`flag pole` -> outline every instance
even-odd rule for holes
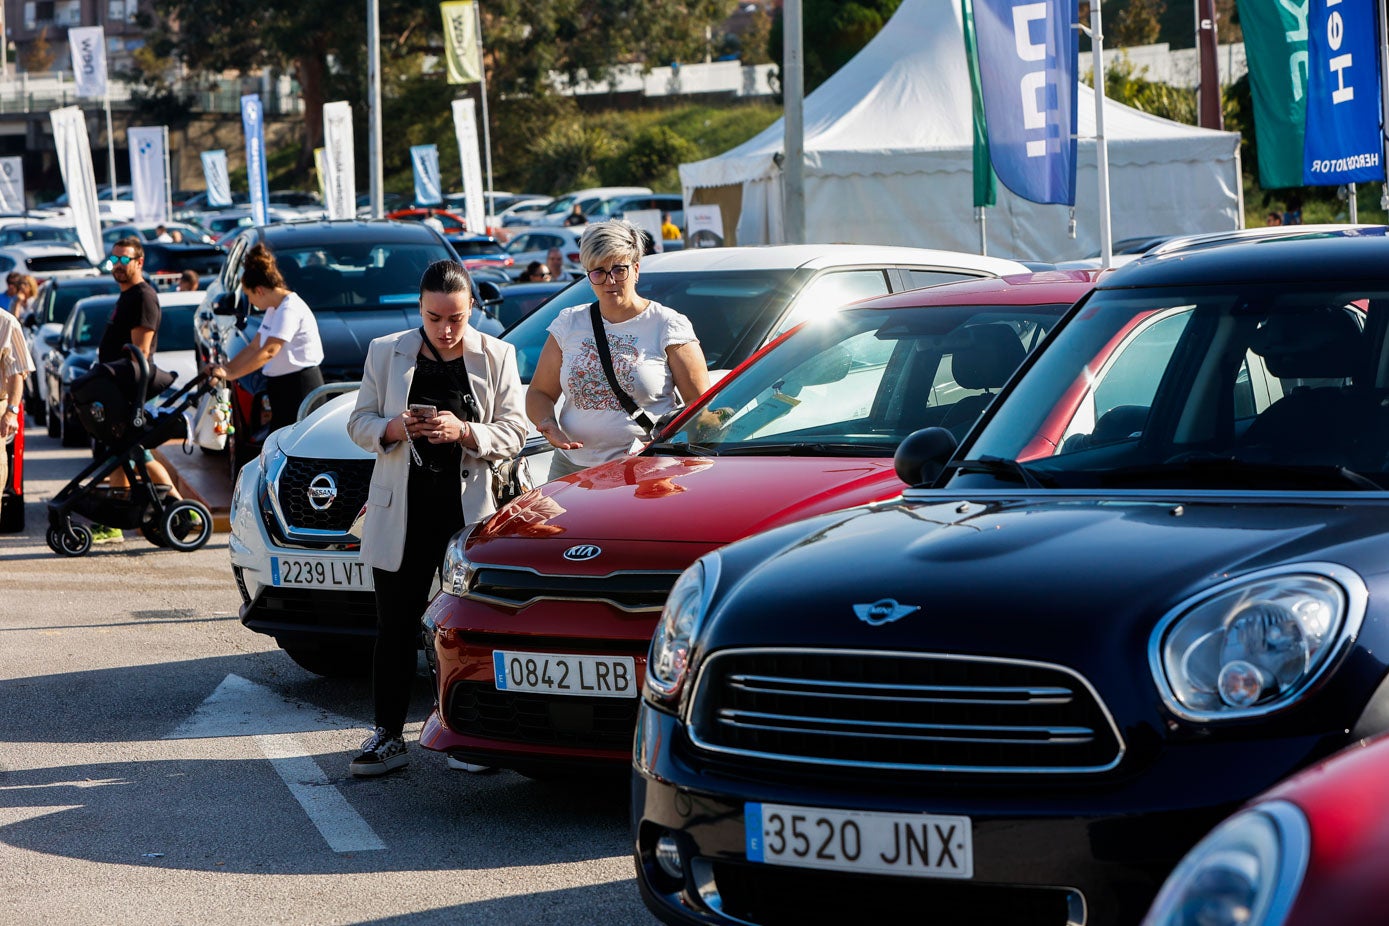
[[[784,0],[782,7],[784,64],[783,68],[784,126],[783,201],[783,242],[790,244],[806,243],[803,99],[804,95],[803,56],[803,0]]]
[[[163,150],[165,191],[166,221],[172,221],[173,217],[172,206],[172,186],[171,167],[169,147],[169,131],[166,124],[163,128]]]
[[[370,218],[381,218],[383,214],[383,198],[382,127],[381,98],[379,0],[367,0],[368,80],[368,106],[369,110],[368,133]]]
[[[486,194],[484,198],[484,228],[473,233],[487,234],[486,217],[495,209],[490,138],[490,121],[488,113],[487,86],[483,56],[483,39],[481,23],[481,8],[475,5],[475,16],[478,50],[478,57],[486,175]]]
[[[110,98],[109,81],[108,81],[104,99],[104,103],[108,143],[108,158],[110,193],[113,202],[117,199],[116,192],[117,181],[116,174],[116,164],[114,150],[114,138]]]
[[[1109,269],[1112,264],[1112,233],[1110,211],[1110,196],[1108,170],[1107,143],[1104,128],[1105,75],[1102,50],[1101,5],[1100,0],[1091,0],[1091,24],[1092,60],[1095,106],[1099,222],[1101,245],[1101,269]]]

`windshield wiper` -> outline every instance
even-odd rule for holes
[[[750,456],[843,456],[866,457],[891,457],[896,449],[896,443],[880,442],[866,443],[805,441],[801,442],[759,443],[724,445],[719,454],[725,456],[745,455]]]
[[[1096,473],[1105,484],[1133,485],[1147,479],[1160,480],[1170,485],[1174,476],[1210,476],[1229,477],[1225,482],[1233,482],[1232,488],[1302,488],[1341,484],[1368,491],[1383,491],[1385,487],[1368,476],[1338,464],[1300,465],[1245,460],[1231,456],[1190,456],[1182,455],[1165,462],[1128,467]],[[1201,488],[1205,486],[1188,484],[1182,487]]]
[[[718,451],[712,447],[700,444],[681,441],[656,442],[648,448],[651,452],[662,455],[697,456],[702,457],[719,455]]]
[[[1040,489],[1046,487],[1028,468],[1015,460],[987,455],[948,464],[947,468],[959,472],[980,472],[996,476],[1011,476],[1030,488]]]

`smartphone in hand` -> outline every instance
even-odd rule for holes
[[[429,419],[437,416],[437,409],[435,405],[415,404],[409,404],[408,409],[411,416],[417,419]]]

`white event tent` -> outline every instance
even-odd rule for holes
[[[980,232],[974,216],[971,96],[958,0],[904,0],[895,15],[863,50],[804,100],[806,241],[906,245],[979,252]],[[1108,148],[1113,237],[1228,230],[1244,226],[1238,133],[1217,132],[1161,119],[1107,100],[1103,116]],[[1078,93],[1077,238],[1068,237],[1069,207],[1026,202],[998,184],[997,206],[985,210],[988,254],[1045,261],[1073,258],[1100,252],[1094,94],[1082,83]],[[760,134],[718,157],[679,166],[684,198],[687,204],[719,204],[727,242],[746,245],[784,242],[781,168],[784,128],[781,119]]]

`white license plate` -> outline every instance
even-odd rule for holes
[[[272,585],[279,587],[287,586],[361,590],[372,590],[370,575],[361,561],[307,557],[271,557],[271,569]]]
[[[634,698],[638,696],[634,657],[618,657],[508,651],[493,651],[495,684],[498,690],[538,692],[564,696],[591,696],[621,698]]]
[[[898,814],[750,803],[745,805],[745,850],[748,861],[795,867],[874,872],[896,875],[964,879],[973,877],[971,820],[967,817],[917,814]]]

